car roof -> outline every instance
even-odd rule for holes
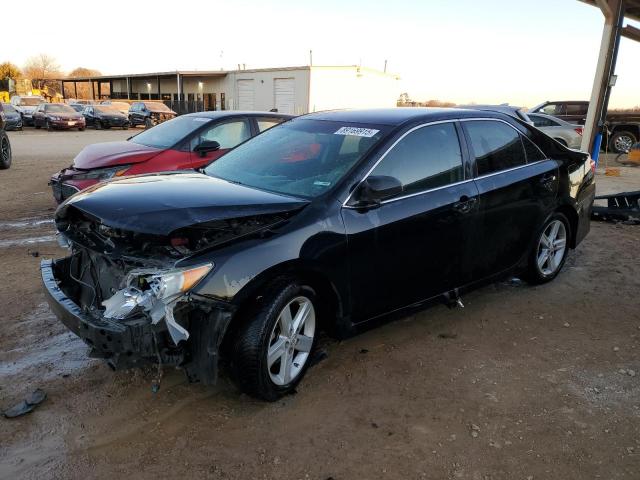
[[[411,122],[448,120],[462,118],[479,117],[479,111],[459,108],[401,107],[380,109],[346,110],[339,110],[311,113],[298,118],[345,122],[398,126]],[[481,111],[480,116],[490,118],[502,118],[506,115],[501,115],[500,112],[490,111]]]
[[[192,113],[183,115],[184,116],[193,116],[203,118],[208,118],[215,119],[236,116],[257,116],[261,117],[265,116],[281,118],[287,119],[295,117],[292,115],[274,112],[246,111],[226,110],[224,111],[209,111]]]

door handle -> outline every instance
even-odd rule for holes
[[[477,202],[477,197],[472,197],[462,196],[459,201],[454,203],[452,207],[456,212],[465,214],[469,212],[473,209]]]
[[[540,178],[539,183],[546,186],[547,185],[555,181],[556,179],[556,175],[552,174],[547,174]]]

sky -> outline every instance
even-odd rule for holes
[[[102,2],[62,0],[54,4],[65,15],[28,14],[28,21],[3,22],[3,38],[20,38],[0,48],[0,61],[10,61],[22,66],[31,55],[45,53],[54,56],[65,72],[80,66],[99,70],[104,74],[142,73],[159,71],[236,69],[239,63],[254,68],[308,65],[310,49],[315,65],[361,65],[382,70],[387,59],[388,70],[401,76],[400,89],[415,100],[437,99],[462,103],[505,103],[530,107],[546,100],[589,99],[604,25],[601,11],[575,0],[424,0],[420,1],[322,0],[237,0],[233,1],[201,0],[162,1],[109,0]],[[617,70],[618,80],[611,97],[611,108],[640,106],[640,43],[622,38]],[[30,12],[51,12],[51,1],[34,0],[28,3]],[[18,18],[25,12],[17,1],[3,7],[7,18]]]

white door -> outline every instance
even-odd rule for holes
[[[254,79],[244,79],[242,80],[237,80],[237,89],[238,99],[237,110],[246,111],[250,111],[254,110],[254,98],[255,94],[254,85]]]
[[[295,114],[295,86],[293,78],[276,78],[274,81],[274,87],[275,107],[279,113],[291,114]]]

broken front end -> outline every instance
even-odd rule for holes
[[[70,256],[57,260],[44,260],[40,267],[49,305],[60,320],[90,347],[90,356],[105,359],[113,369],[125,369],[148,363],[183,367],[191,381],[213,384],[217,377],[219,346],[235,309],[232,304],[204,296],[195,294],[190,291],[216,267],[212,262],[199,263],[183,267],[175,267],[187,256],[189,238],[185,236],[178,241],[167,237],[134,233],[110,228],[71,208],[65,217],[56,219],[61,242],[70,249]]]

